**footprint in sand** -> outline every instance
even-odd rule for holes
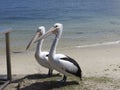
[[[109,71],[109,69],[104,69],[104,71]]]
[[[118,69],[114,69],[111,71],[118,71]]]

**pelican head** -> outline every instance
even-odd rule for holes
[[[62,32],[63,28],[63,25],[60,23],[56,23],[56,25],[55,23],[51,29],[50,27],[50,30],[46,32],[43,36],[38,39],[37,41],[45,38],[52,34],[55,34],[57,39],[61,37]]]
[[[53,30],[53,34],[56,34],[58,39],[59,37],[60,39],[61,33],[62,35],[63,25],[61,23],[56,23],[55,25],[54,23]]]
[[[39,26],[35,34],[27,46],[26,51],[30,46],[32,44],[39,38],[45,34],[45,27],[44,26],[40,26],[40,28]]]
[[[39,28],[38,26],[37,33],[38,31],[41,35],[45,34],[45,27],[44,26],[40,26]]]

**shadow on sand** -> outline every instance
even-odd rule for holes
[[[57,88],[59,88],[71,85],[78,85],[80,84],[74,81],[69,81],[65,83],[57,81],[44,81],[42,82],[37,82],[25,87],[20,89],[21,90],[49,90]]]
[[[11,82],[16,83],[25,79],[33,80],[32,79],[34,80],[43,79],[54,77],[60,77],[62,76],[58,73],[59,74],[54,74],[51,76],[50,76],[46,74],[37,74],[27,75],[19,79],[16,79]],[[20,77],[21,76],[18,76],[14,78]]]
[[[14,80],[13,83],[18,83],[17,90],[50,90],[51,89],[63,87],[71,85],[79,85],[79,83],[75,81],[68,81],[65,83],[59,81],[51,80],[55,77],[61,77],[61,75],[59,74],[53,74],[51,77],[45,74],[32,74],[34,75],[29,75],[24,77],[20,79]],[[34,83],[33,81],[34,79]],[[26,80],[28,81],[25,81]]]

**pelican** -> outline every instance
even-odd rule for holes
[[[53,24],[55,25],[41,37],[36,41],[37,43],[37,41],[47,37],[52,34],[53,34],[55,35],[55,39],[54,39],[49,53],[48,57],[50,61],[51,66],[56,70],[59,72],[60,72],[64,75],[62,80],[60,81],[65,82],[66,82],[67,78],[68,75],[72,75],[76,76],[80,78],[81,81],[82,79],[82,73],[81,69],[79,65],[75,60],[68,56],[63,54],[56,54],[56,49],[57,45],[62,33],[63,27],[64,26],[60,23],[55,23],[57,24]]]
[[[40,40],[37,42],[36,52],[35,53],[35,57],[38,63],[44,67],[45,67],[49,69],[48,74],[50,77],[52,74],[53,70],[49,63],[48,58],[48,56],[49,52],[45,52],[44,50],[44,52],[41,50],[44,39]],[[40,28],[39,26],[35,34],[29,43],[26,49],[27,50],[30,46],[30,45],[34,43],[35,39],[36,41],[37,39],[45,34],[45,27],[44,26],[40,26]]]

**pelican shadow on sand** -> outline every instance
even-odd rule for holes
[[[12,82],[14,83],[18,83],[16,87],[14,87],[18,89],[16,90],[48,90],[56,88],[59,88],[71,85],[79,85],[79,83],[75,81],[68,81],[64,83],[59,81],[55,80],[57,77],[61,77],[61,75],[59,74],[54,74],[50,77],[46,74],[31,74],[33,75],[28,75],[20,79],[17,79]],[[54,80],[50,79],[52,78],[56,78]]]

